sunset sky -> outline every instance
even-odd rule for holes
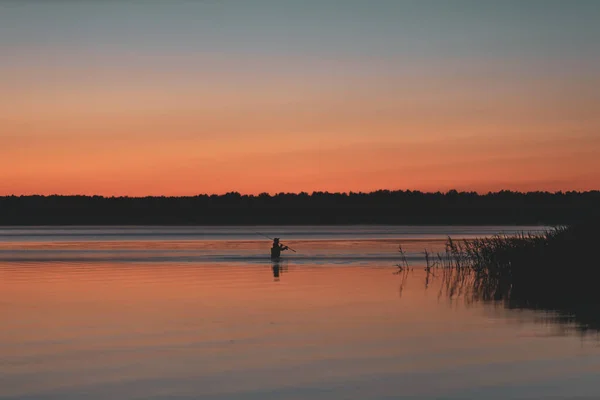
[[[462,190],[600,190],[600,1],[542,1],[262,0],[64,1],[1,0],[0,9],[0,194],[187,195],[230,192],[368,191],[377,189]]]

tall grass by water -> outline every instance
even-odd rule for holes
[[[554,318],[567,322],[575,322],[580,330],[600,330],[600,260],[597,253],[600,242],[600,226],[595,220],[589,222],[555,228],[538,234],[526,233],[515,235],[499,235],[487,238],[456,240],[448,238],[444,252],[436,254],[425,252],[427,286],[431,275],[441,275],[444,282],[445,295],[452,296],[468,294],[470,300],[501,302],[509,308],[544,310],[554,312]]]

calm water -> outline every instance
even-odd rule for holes
[[[470,237],[544,229],[540,227],[270,227],[248,228],[0,228],[0,399],[378,399],[412,398],[429,399],[473,399],[600,398],[600,343],[594,334],[580,335],[574,324],[558,323],[551,313],[531,310],[507,310],[498,304],[475,302],[466,289],[453,292],[443,274],[427,275],[423,268],[423,250],[441,250],[445,236]],[[276,265],[266,258],[270,243],[255,232],[279,237],[298,251]],[[397,274],[398,243],[406,249],[413,271]]]

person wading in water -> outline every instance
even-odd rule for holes
[[[271,259],[276,259],[280,258],[281,254],[281,251],[284,251],[289,249],[290,248],[279,243],[279,238],[274,238],[273,240],[273,244],[271,250]]]

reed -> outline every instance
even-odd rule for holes
[[[548,311],[554,320],[575,322],[579,330],[600,331],[600,260],[595,253],[600,241],[600,221],[594,220],[574,225],[557,227],[537,234],[525,233],[461,240],[447,239],[444,252],[436,254],[425,251],[426,287],[434,276],[432,269],[441,269],[442,284],[439,295],[451,297],[461,296],[469,301],[487,301],[500,302],[509,308],[523,308]],[[404,251],[400,248],[403,271],[408,269]]]
[[[458,241],[448,239],[445,253],[437,257],[444,260],[444,267],[459,271],[468,270],[469,274],[454,274],[450,285],[459,286],[468,280],[471,290],[471,294],[480,300],[501,301],[510,308],[525,308],[552,311],[565,320],[574,321],[584,330],[590,328],[600,331],[600,262],[595,252],[600,240],[600,226],[595,220],[590,222],[566,227],[558,227],[538,234],[522,233],[513,236],[499,235],[492,237]]]

